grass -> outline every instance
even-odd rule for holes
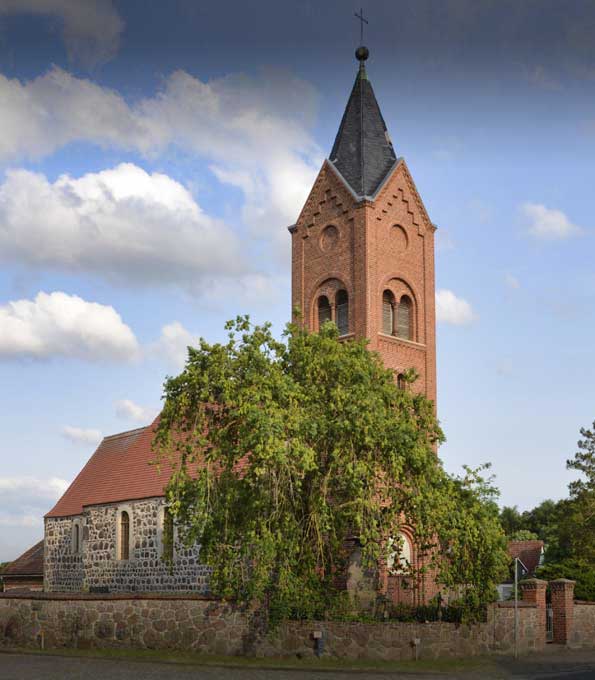
[[[443,673],[447,675],[477,671],[494,672],[496,667],[491,660],[484,657],[478,657],[463,659],[447,659],[408,661],[394,661],[350,660],[331,658],[262,657],[225,656],[205,655],[193,652],[138,649],[83,649],[65,648],[44,650],[25,648],[4,648],[0,652],[92,658],[147,662],[182,664],[186,665],[295,670],[324,670],[393,672],[398,671],[410,673]]]

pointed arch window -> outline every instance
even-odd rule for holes
[[[119,560],[129,560],[130,552],[130,517],[127,511],[122,511],[120,518],[120,541]]]
[[[403,295],[400,300],[397,311],[397,336],[401,338],[410,340],[413,339],[413,305],[410,297],[406,295]]]
[[[336,307],[336,323],[339,331],[339,335],[345,335],[349,333],[349,309],[348,294],[344,289],[337,292],[335,301]]]
[[[386,290],[383,294],[382,305],[382,326],[384,334],[391,335],[394,333],[394,313],[395,301],[394,296],[391,291]]]
[[[403,373],[399,373],[397,377],[397,385],[398,389],[403,390],[405,390],[407,386],[407,382]]]
[[[389,539],[389,549],[391,549],[387,563],[387,567],[392,574],[405,574],[410,571],[413,561],[413,552],[410,538],[404,532],[399,532],[397,538]]]
[[[332,319],[332,314],[330,302],[326,296],[320,296],[318,299],[318,328],[320,329],[324,323]]]
[[[71,552],[74,554],[80,554],[82,546],[82,540],[81,519],[75,519],[72,525],[71,548]]]

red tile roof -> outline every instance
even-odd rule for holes
[[[41,540],[12,562],[5,568],[1,575],[2,577],[9,576],[43,576],[43,567],[44,541]]]
[[[106,437],[70,486],[46,517],[62,517],[81,514],[84,506],[120,501],[163,496],[165,487],[173,471],[170,461],[163,460],[159,466],[149,464],[157,457],[151,446],[157,420],[149,426]]]
[[[517,557],[521,560],[527,569],[532,576],[539,565],[544,546],[543,540],[527,540],[525,541],[510,541],[508,544],[508,552],[513,559]]]

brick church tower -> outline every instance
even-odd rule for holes
[[[397,158],[365,68],[368,50],[361,46],[356,52],[359,68],[330,156],[324,163],[296,223],[289,229],[292,236],[292,308],[299,309],[306,327],[314,331],[328,319],[334,319],[343,338],[369,338],[371,349],[379,352],[386,366],[394,370],[397,381],[405,370],[414,367],[420,376],[413,387],[435,402],[436,396],[434,241],[435,226],[431,222],[403,158]]]

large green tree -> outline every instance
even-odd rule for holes
[[[264,603],[279,615],[319,616],[333,606],[348,557],[345,538],[353,536],[361,543],[364,562],[371,567],[389,556],[390,540],[404,524],[415,529],[416,547],[428,560],[412,580],[423,584],[430,562],[445,588],[458,588],[475,607],[489,600],[506,561],[492,485],[476,471],[468,470],[461,479],[446,474],[435,452],[443,437],[431,402],[412,389],[397,389],[393,376],[363,342],[339,342],[336,326],[329,322],[317,333],[309,333],[297,325],[288,325],[283,342],[275,340],[268,325],[252,326],[245,316],[228,323],[229,339],[225,344],[210,344],[203,340],[190,351],[184,371],[165,383],[165,402],[155,442],[160,456],[170,456],[177,466],[168,488],[169,503],[185,539],[200,542],[202,559],[212,567],[211,589],[219,595]]]
[[[595,422],[592,428],[580,429],[581,438],[577,445],[578,450],[572,459],[567,460],[567,468],[579,472],[580,476],[569,484],[569,497],[549,506],[537,508],[530,513],[541,517],[543,536],[547,543],[546,552],[546,563],[539,571],[540,576],[547,579],[560,578],[570,578],[576,581],[575,595],[580,599],[595,600]]]

